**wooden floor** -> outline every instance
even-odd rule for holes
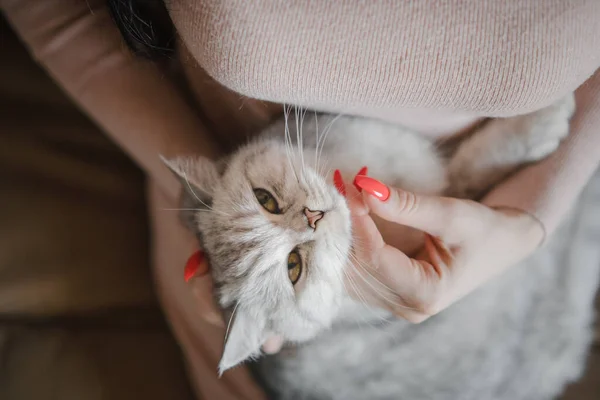
[[[595,340],[590,353],[586,372],[583,378],[578,382],[570,386],[560,400],[600,400],[600,320],[600,293],[596,299],[596,319]]]

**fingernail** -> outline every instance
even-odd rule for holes
[[[367,176],[358,175],[355,179],[355,184],[359,187],[364,190],[368,193],[376,197],[381,201],[386,201],[390,195],[390,191],[388,187],[382,183],[375,179]]]
[[[208,272],[208,268],[206,268],[204,261],[204,256],[202,251],[198,250],[191,255],[187,261],[184,270],[184,279],[186,283],[192,278],[197,275],[199,270],[201,270],[199,275],[204,275]]]
[[[368,171],[368,168],[365,166],[361,168],[355,177],[353,184],[360,193],[362,190],[356,183],[356,177],[361,176],[366,176]]]
[[[342,178],[341,173],[337,168],[334,172],[333,178],[334,184],[339,193],[343,195],[345,198],[346,194],[345,185]]]

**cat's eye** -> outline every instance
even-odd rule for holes
[[[288,256],[287,266],[289,279],[294,286],[297,283],[302,273],[302,259],[298,251],[299,250],[294,249]]]
[[[276,200],[271,193],[266,190],[258,188],[259,189],[254,189],[254,193],[256,198],[261,206],[267,211],[272,214],[278,214],[282,213]]]

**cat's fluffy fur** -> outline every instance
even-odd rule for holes
[[[202,159],[177,159],[166,162],[183,179],[187,189],[185,209],[199,209],[186,216],[190,227],[195,230],[210,261],[218,299],[231,321],[220,366],[222,371],[260,355],[260,346],[270,334],[282,335],[292,347],[279,354],[261,358],[252,366],[273,397],[285,399],[544,399],[556,394],[565,382],[578,374],[589,333],[583,317],[575,323],[569,318],[565,296],[581,281],[566,282],[571,270],[555,263],[546,265],[550,251],[509,272],[423,324],[413,325],[350,299],[343,284],[344,268],[359,268],[348,260],[353,240],[346,201],[333,187],[330,177],[332,168],[340,169],[348,181],[363,164],[369,167],[369,174],[386,183],[420,193],[447,194],[474,199],[521,165],[540,160],[554,151],[568,132],[569,120],[575,107],[572,95],[549,107],[525,116],[492,120],[458,146],[449,158],[442,157],[433,142],[403,128],[367,119],[310,114],[276,122],[258,139],[217,163]],[[287,275],[287,255],[298,248],[305,264],[301,281],[293,287]],[[253,192],[255,188],[267,189],[275,196],[283,213],[272,215],[261,207]],[[308,224],[302,209],[325,210],[325,216],[314,230]],[[408,232],[393,244],[407,248]]]

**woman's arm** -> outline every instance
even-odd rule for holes
[[[37,60],[80,107],[144,168],[149,176],[148,194],[152,236],[152,255],[157,291],[172,328],[185,354],[190,380],[199,398],[240,399],[263,399],[262,394],[245,369],[239,368],[218,380],[217,365],[224,335],[224,329],[214,327],[204,322],[193,291],[197,286],[185,286],[183,280],[183,268],[186,259],[197,246],[196,238],[182,227],[176,212],[165,212],[164,208],[176,208],[180,185],[158,158],[159,153],[168,157],[190,153],[213,157],[218,151],[201,122],[176,88],[155,64],[133,56],[125,46],[118,30],[111,19],[104,0],[0,0],[2,11]],[[211,290],[204,290],[196,296],[210,302],[212,298]],[[210,285],[209,277],[195,279],[197,285]]]
[[[213,156],[217,154],[217,147],[209,137],[204,126],[173,84],[155,64],[133,56],[127,49],[102,0],[0,0],[2,11],[36,59],[83,110],[116,142],[171,196],[178,195],[178,183],[160,161],[158,155],[172,156],[189,153]]]
[[[486,205],[496,207],[508,207],[523,210],[533,215],[543,224],[547,234],[551,234],[557,227],[595,171],[600,161],[600,69],[576,91],[576,111],[571,123],[570,135],[554,154],[548,158],[519,172],[500,185],[489,194],[484,201]]]

